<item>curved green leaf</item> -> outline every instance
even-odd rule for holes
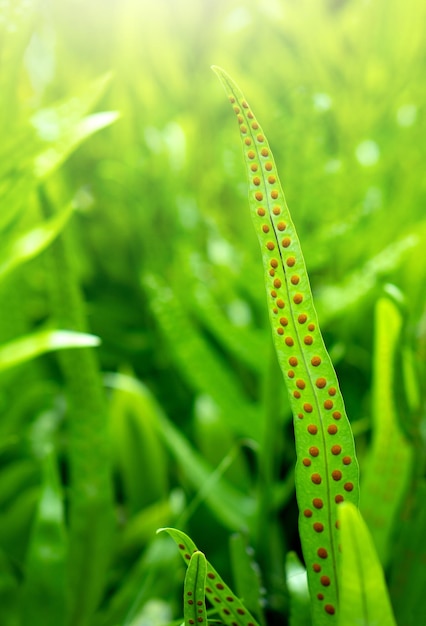
[[[193,626],[196,624],[207,624],[207,617],[205,601],[207,568],[206,558],[202,552],[198,551],[192,554],[185,577],[184,586],[184,620],[185,626]]]
[[[339,508],[340,530],[342,551],[339,570],[340,574],[340,603],[339,626],[396,626],[396,624],[389,599],[382,568],[370,534],[365,523],[356,507],[350,503],[343,503]]]

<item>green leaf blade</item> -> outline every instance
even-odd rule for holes
[[[207,571],[207,565],[205,556],[202,552],[196,551],[191,557],[185,577],[184,588],[184,618],[185,626],[192,626],[195,624],[207,624],[207,618],[205,602],[205,591]]]
[[[339,626],[396,626],[386,587],[383,571],[370,534],[365,523],[356,507],[348,502],[339,507],[340,528],[342,548],[340,571],[341,577]]]
[[[279,179],[275,162],[266,137],[238,86],[221,68],[213,67],[224,87],[238,120],[249,184],[249,200],[250,210],[262,252],[269,313],[275,347],[287,387],[293,414],[297,456],[296,475],[296,491],[299,509],[299,527],[312,601],[313,621],[316,626],[335,622],[338,608],[337,556],[338,552],[337,504],[344,500],[358,504],[358,468],[352,434],[335,372],[321,335],[303,255]]]

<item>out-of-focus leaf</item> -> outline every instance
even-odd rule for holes
[[[395,401],[395,388],[397,377],[395,370],[395,360],[400,338],[403,317],[389,298],[381,298],[377,303],[373,371],[372,414],[373,434],[371,448],[363,470],[361,510],[372,535],[377,552],[384,566],[393,550],[391,539],[397,513],[408,487],[411,474],[414,452],[400,428]]]
[[[340,576],[339,626],[396,626],[387,590],[383,571],[370,534],[365,523],[356,507],[350,503],[343,502],[339,507],[341,542],[342,549],[339,572]]]
[[[42,330],[10,342],[0,347],[0,372],[20,364],[48,352],[64,349],[72,348],[93,347],[100,345],[100,338],[90,334],[64,330]]]
[[[39,626],[60,626],[65,623],[66,615],[65,611],[67,590],[66,571],[66,554],[67,546],[62,495],[54,459],[52,454],[48,454],[45,459],[44,476],[44,481],[33,527],[27,557],[22,603],[22,613],[23,623]]]
[[[233,530],[247,528],[254,512],[254,501],[227,483],[220,474],[208,465],[192,447],[188,441],[166,416],[158,405],[148,389],[138,381],[128,376],[120,375],[110,375],[107,380],[108,385],[123,388],[132,393],[137,394],[144,403],[146,411],[151,412],[155,419],[153,419],[160,435],[172,454],[178,462],[188,481],[200,492],[199,501],[204,500],[221,522]]]
[[[63,229],[67,223],[73,210],[71,205],[52,218],[47,220],[42,224],[34,228],[23,234],[19,234],[15,239],[7,243],[0,253],[0,280],[4,279],[7,275],[17,267],[26,261],[36,256],[46,248],[58,235]]]
[[[233,578],[235,582],[236,593],[251,613],[256,616],[261,624],[265,626],[265,617],[263,611],[263,606],[265,602],[262,591],[262,585],[260,569],[254,558],[254,551],[248,544],[246,537],[240,533],[231,536],[230,541],[230,548]]]
[[[34,171],[37,178],[44,180],[56,170],[82,142],[96,132],[110,125],[119,118],[119,113],[114,111],[106,111],[93,114],[83,119],[61,136],[60,140],[36,157],[34,163]]]
[[[310,598],[308,586],[306,569],[301,563],[296,553],[288,552],[286,560],[286,573],[287,587],[289,592],[290,604],[290,626],[311,626],[312,622],[311,619]]]

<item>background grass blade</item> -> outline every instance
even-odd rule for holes
[[[381,565],[370,534],[358,510],[351,503],[345,503],[339,509],[339,517],[341,525],[341,540],[342,548],[340,570],[340,603],[339,626],[357,626],[361,624],[368,626],[396,626]]]
[[[302,251],[285,199],[269,144],[251,109],[237,85],[221,68],[213,67],[224,87],[238,120],[249,183],[249,201],[251,214],[261,248],[272,332],[279,361],[287,386],[293,413],[297,455],[296,478],[296,491],[300,513],[299,528],[311,594],[313,623],[317,625],[332,623],[338,610],[338,588],[337,569],[338,551],[337,504],[345,500],[358,504],[358,468],[351,429],[346,414],[336,375],[320,331]]]

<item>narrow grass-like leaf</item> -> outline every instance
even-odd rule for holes
[[[397,383],[395,367],[402,326],[402,317],[397,307],[387,298],[382,298],[377,301],[375,316],[375,338],[373,372],[372,414],[373,436],[368,458],[363,471],[361,507],[361,511],[372,535],[379,556],[383,565],[387,563],[391,548],[391,540],[397,514],[408,488],[412,470],[414,451],[405,437],[400,427],[395,402],[395,387]]]
[[[312,617],[315,626],[335,623],[338,609],[338,586],[337,571],[339,532],[337,526],[337,506],[342,500],[358,503],[358,468],[351,429],[346,414],[336,375],[322,338],[301,248],[285,199],[269,144],[251,109],[237,85],[221,68],[213,67],[222,83],[236,113],[242,140],[244,158],[249,180],[249,203],[254,225],[261,247],[271,325],[279,362],[287,385],[294,418],[297,458],[295,479],[299,512],[299,529],[312,600]]]
[[[231,536],[230,541],[230,549],[233,579],[235,583],[236,592],[250,612],[257,616],[261,624],[265,625],[265,618],[263,612],[264,599],[262,591],[262,585],[260,569],[258,565],[254,560],[254,551],[248,546],[247,537],[240,533]]]
[[[196,624],[207,624],[207,617],[205,601],[206,588],[207,565],[205,556],[202,552],[198,551],[192,554],[185,577],[184,586],[184,620],[185,626],[193,626]]]
[[[67,542],[61,488],[53,455],[49,454],[45,460],[44,475],[44,482],[33,528],[27,557],[26,574],[23,592],[22,611],[23,623],[30,623],[36,626],[58,626],[65,624],[66,614],[65,610],[67,589],[66,574],[66,558]]]
[[[216,608],[223,623],[229,626],[258,626],[257,622],[244,605],[235,595],[208,561],[206,561],[207,567],[206,587],[205,592],[212,606]],[[158,532],[166,531],[172,538],[178,546],[183,559],[187,566],[190,561],[192,555],[198,551],[198,549],[193,541],[183,532],[172,528],[161,528]]]
[[[110,386],[122,389],[138,396],[145,411],[151,414],[152,423],[158,428],[158,432],[177,461],[188,481],[198,490],[198,502],[205,501],[210,508],[222,523],[232,529],[246,529],[249,525],[254,509],[254,501],[230,485],[220,473],[209,466],[192,447],[176,426],[170,421],[158,405],[148,389],[140,382],[128,376],[120,375],[109,375],[105,382]]]
[[[16,238],[6,244],[0,254],[0,280],[2,280],[14,269],[26,261],[36,256],[46,248],[51,242],[63,229],[71,215],[73,210],[70,206],[47,221],[23,234],[19,234]]]
[[[356,507],[350,503],[345,503],[339,509],[339,518],[341,526],[341,542],[342,548],[340,568],[340,601],[339,626],[396,626],[387,590],[383,571],[375,549],[373,541],[365,523]]]
[[[306,568],[301,564],[295,552],[288,552],[286,560],[286,578],[290,601],[290,613],[289,622],[290,626],[311,626],[311,621],[310,598],[308,585]]]
[[[43,330],[12,341],[0,347],[0,372],[23,363],[47,352],[72,348],[94,347],[100,345],[100,338],[90,334],[71,331],[59,330]]]

